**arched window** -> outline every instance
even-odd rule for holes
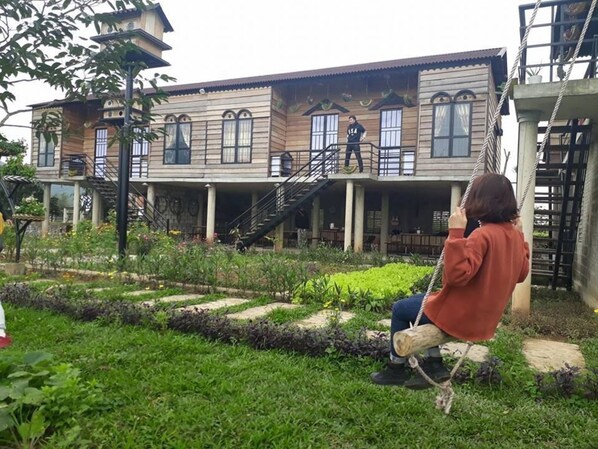
[[[164,158],[164,164],[190,164],[191,148],[191,120],[189,116],[185,115],[181,115],[177,117],[173,115],[170,115],[165,118],[165,135]]]
[[[228,163],[251,163],[252,138],[253,119],[249,110],[240,110],[238,113],[228,110],[223,113],[222,138],[222,155],[221,160],[223,164]]]
[[[472,105],[471,101],[476,98],[475,94],[469,90],[462,90],[452,97],[446,92],[440,92],[431,97],[431,101],[433,104],[432,157],[469,157],[471,144]]]

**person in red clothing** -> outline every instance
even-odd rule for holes
[[[435,325],[450,335],[463,340],[474,341],[486,340],[492,337],[516,284],[523,281],[529,273],[529,247],[523,236],[514,192],[510,181],[503,175],[490,173],[478,177],[474,181],[463,209],[457,208],[449,218],[449,235],[444,245],[445,253],[442,290],[430,295],[426,303],[420,323]],[[412,389],[426,388],[430,386],[420,375],[413,375],[406,367],[405,358],[399,357],[392,344],[392,336],[396,332],[406,329],[415,321],[425,294],[418,294],[396,302],[392,308],[390,360],[385,370],[371,374],[372,382],[382,385],[403,385]],[[449,372],[443,365],[439,347],[428,348],[422,368],[436,383],[449,379]],[[480,226],[466,238],[464,234],[468,216],[478,220]]]

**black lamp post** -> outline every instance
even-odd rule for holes
[[[127,246],[128,210],[130,167],[131,129],[132,120],[131,115],[132,109],[131,105],[133,94],[133,68],[131,64],[126,64],[126,77],[124,113],[124,119],[122,131],[122,136],[119,147],[118,184],[117,206],[116,217],[117,221],[118,243],[118,253],[120,258],[125,257]]]

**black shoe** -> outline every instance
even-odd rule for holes
[[[450,378],[450,373],[444,365],[442,361],[442,357],[431,357],[424,360],[420,365],[425,374],[437,383],[444,382]],[[417,390],[431,388],[432,386],[428,381],[421,376],[417,370],[414,370],[415,375],[405,383],[405,387],[410,389]]]
[[[396,386],[404,385],[406,381],[410,378],[411,374],[410,370],[406,368],[405,364],[397,364],[389,362],[384,370],[377,372],[371,374],[371,379],[375,384],[382,385],[398,385]]]

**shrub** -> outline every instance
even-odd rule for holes
[[[68,364],[53,364],[51,354],[41,353],[29,353],[20,359],[5,357],[0,361],[0,444],[12,442],[24,447],[34,447],[36,442],[54,432],[66,432],[72,439],[78,432],[77,421],[79,416],[98,406],[100,402],[100,391],[97,384],[81,381],[79,370]]]
[[[374,311],[383,309],[396,299],[409,296],[412,290],[413,285],[423,277],[431,272],[433,268],[428,266],[418,266],[402,263],[394,263],[361,271],[357,271],[346,273],[338,273],[331,276],[325,276],[313,279],[304,283],[295,293],[293,301],[297,303],[310,303],[323,304],[331,302],[343,301],[349,308],[354,306]]]

